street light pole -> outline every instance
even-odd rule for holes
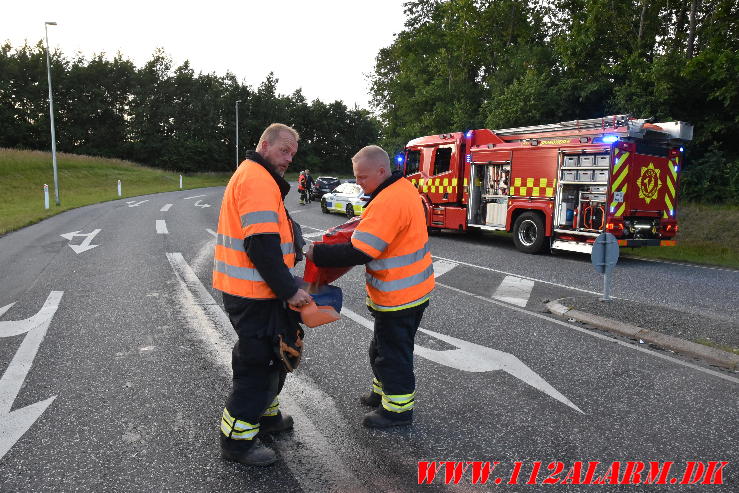
[[[53,162],[53,173],[56,205],[59,206],[60,202],[58,181],[57,162],[56,152],[55,131],[54,116],[53,105],[52,88],[50,68],[50,62],[48,36],[48,26],[51,25],[56,26],[57,22],[45,22],[46,48],[47,70],[49,93],[49,105],[51,129],[52,160]]]
[[[236,137],[236,161],[235,168],[238,168],[239,162],[239,118],[238,107],[241,100],[237,100],[235,104],[235,113],[236,131],[235,129]]]

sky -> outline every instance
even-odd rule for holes
[[[26,39],[32,45],[44,37],[44,21],[56,21],[58,26],[49,26],[49,43],[52,49],[59,48],[69,59],[78,52],[88,56],[103,52],[111,58],[119,51],[139,67],[149,61],[155,48],[162,47],[172,59],[174,68],[188,59],[194,71],[222,75],[229,71],[246,84],[256,87],[272,71],[279,80],[278,91],[286,95],[301,87],[307,100],[319,99],[325,102],[342,100],[347,106],[369,108],[369,83],[367,75],[373,71],[374,59],[381,48],[389,46],[404,26],[403,0],[281,0],[272,1],[180,0],[129,0],[114,2],[102,0],[0,0],[0,42],[10,41],[12,47],[21,46]]]

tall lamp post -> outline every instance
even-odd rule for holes
[[[46,48],[47,71],[49,92],[49,108],[50,112],[51,134],[52,155],[53,167],[53,173],[56,205],[59,206],[60,202],[58,182],[57,161],[56,153],[55,132],[54,117],[52,91],[51,75],[50,70],[50,62],[48,36],[48,25],[56,26],[57,22],[45,22]]]
[[[236,143],[235,147],[236,149],[236,159],[235,168],[238,168],[239,162],[239,118],[238,107],[241,100],[237,100],[235,104],[235,119],[236,125],[235,123]]]

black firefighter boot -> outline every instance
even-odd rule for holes
[[[413,418],[413,411],[411,410],[399,413],[388,411],[383,408],[379,408],[365,415],[363,419],[363,426],[370,428],[385,428],[398,426],[411,425]]]
[[[361,404],[370,407],[375,407],[375,408],[379,406],[381,402],[381,395],[371,390],[369,393],[361,396],[360,399]]]
[[[260,433],[276,433],[291,430],[293,427],[294,421],[292,416],[283,414],[282,412],[278,412],[278,414],[274,416],[263,416],[260,420]]]
[[[277,459],[276,453],[272,450],[261,443],[258,439],[246,440],[237,440],[229,439],[222,433],[220,434],[221,442],[221,455],[223,459],[239,463],[250,466],[268,466],[274,463]]]

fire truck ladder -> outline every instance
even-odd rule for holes
[[[499,136],[507,136],[536,133],[555,132],[562,132],[580,130],[600,130],[613,129],[626,126],[630,118],[630,115],[612,115],[599,118],[584,120],[576,120],[550,124],[511,128],[496,130],[492,131]]]

